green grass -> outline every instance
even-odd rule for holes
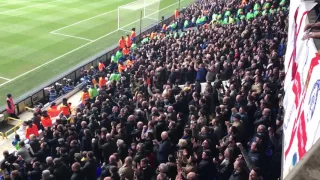
[[[12,93],[16,98],[32,90],[38,89],[40,85],[61,74],[99,52],[117,43],[120,36],[125,35],[125,31],[117,30],[117,8],[128,3],[133,2],[133,0],[61,0],[57,1],[49,0],[20,0],[6,1],[0,0],[0,76],[8,79],[14,79],[8,82],[0,78],[0,103],[4,102],[6,93]],[[159,18],[163,15],[167,16],[173,14],[173,10],[178,7],[179,3],[175,0],[162,0],[160,6],[160,10]],[[135,16],[129,16],[127,20],[134,23],[127,27],[129,29],[139,24]],[[92,41],[59,35],[50,33],[53,31],[56,33],[93,40]],[[188,5],[193,0],[182,0],[181,7]],[[51,62],[35,70],[32,70],[50,61]],[[144,20],[144,26],[149,20]]]

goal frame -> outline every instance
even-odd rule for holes
[[[121,26],[120,25],[120,9],[128,9],[130,8],[125,8],[125,6],[129,6],[129,5],[137,3],[138,2],[137,1],[142,1],[142,0],[138,0],[118,7],[117,9],[117,13],[118,19],[117,17],[118,23],[117,22],[118,26],[118,30],[123,30]],[[137,11],[141,11],[142,9],[142,17],[140,17],[139,21],[145,18],[148,19],[155,20],[153,21],[158,21],[157,19],[153,19],[147,16],[149,15],[146,15],[146,11],[147,7],[146,2],[147,1],[149,0],[143,0],[143,4],[143,7],[141,9],[137,9]],[[160,4],[161,1],[162,0],[158,0]],[[160,12],[158,9],[157,12]]]

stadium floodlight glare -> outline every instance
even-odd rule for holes
[[[130,32],[132,28],[136,28],[138,34],[139,32],[140,34],[139,29],[140,27],[144,28],[159,22],[160,18],[161,18],[159,14],[160,12],[160,1],[162,0],[138,0],[122,6],[118,6],[118,29],[123,31]]]

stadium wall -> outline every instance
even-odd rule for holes
[[[320,130],[320,105],[320,96],[320,74],[316,72],[320,72],[320,56],[313,39],[303,40],[305,25],[309,23],[308,12],[317,4],[312,1],[294,0],[296,1],[290,3],[290,7],[288,29],[288,36],[287,49],[285,57],[285,69],[286,77],[284,82],[285,94],[283,101],[283,106],[285,110],[283,129],[284,137],[283,137],[282,170],[282,179],[298,179],[293,174],[301,170],[308,159],[310,159],[312,152],[319,144]]]

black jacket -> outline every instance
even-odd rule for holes
[[[68,154],[69,158],[69,162],[71,163],[75,162],[74,161],[75,156],[74,158],[75,153],[80,153],[80,148],[77,146],[73,147],[72,147],[69,152]]]
[[[73,173],[70,180],[85,180],[85,176],[83,172],[81,171],[76,171],[78,172],[73,172]]]
[[[37,180],[41,179],[42,174],[40,169],[34,169],[34,170],[28,173],[28,175],[30,178],[30,180]]]
[[[236,172],[234,171],[231,175],[229,179],[230,180],[248,180],[249,177],[247,173],[243,172]]]
[[[137,152],[133,159],[135,162],[140,163],[140,160],[144,158],[145,158],[145,154],[142,152]]]
[[[125,125],[124,133],[125,137],[125,141],[128,145],[131,144],[132,141],[131,134],[133,131],[135,127],[135,126],[134,122],[127,122]]]
[[[163,121],[158,121],[157,125],[155,127],[155,138],[159,141],[161,141],[161,134],[162,132],[167,130],[167,126],[166,122],[162,120]]]
[[[118,149],[117,151],[119,155],[119,157],[122,161],[123,163],[125,159],[128,155],[128,150],[125,144],[123,145],[119,148]]]
[[[92,142],[92,137],[89,135],[85,136],[82,137],[81,146],[81,151],[91,151],[92,149],[92,144],[91,146]]]
[[[168,157],[171,152],[172,154],[173,148],[172,150],[172,145],[170,139],[165,139],[167,140],[163,140],[160,144],[157,150],[157,157],[158,163],[166,163],[168,161]]]
[[[55,178],[55,179],[60,180],[70,180],[71,174],[69,167],[68,168],[65,164],[61,163],[63,164],[56,164],[55,166],[55,170],[54,168],[53,174]]]
[[[152,179],[153,173],[152,167],[150,165],[146,166],[148,167],[142,168],[140,170],[141,173],[138,175],[137,179],[140,180],[148,180]]]
[[[34,153],[37,153],[40,149],[40,145],[39,141],[35,140],[36,141],[30,141],[30,143],[29,143]]]
[[[179,140],[179,137],[177,133],[177,129],[175,128],[170,129],[168,131],[168,135],[171,140],[173,144],[177,144]]]
[[[109,171],[110,167],[114,166],[117,167],[117,163],[110,163],[108,164],[102,168],[102,171],[100,179],[102,179],[102,180],[106,177],[111,176],[110,172]]]
[[[110,155],[111,155],[117,151],[116,146],[116,142],[112,139],[108,140],[106,143],[102,144],[100,142],[100,146],[102,153],[102,155],[106,162],[107,163],[108,163],[108,159]]]
[[[97,179],[96,175],[96,171],[98,166],[96,160],[94,159],[89,160],[87,161],[82,169],[84,174],[85,174],[86,180],[95,180]]]
[[[45,163],[45,161],[46,157],[50,156],[50,149],[46,148],[42,149],[41,148],[38,152],[33,155],[36,159],[33,161],[39,161],[41,163]]]
[[[199,179],[204,180],[211,180],[215,178],[216,178],[217,174],[215,166],[211,160],[204,160],[203,158],[199,164],[197,174],[199,175]]]
[[[230,176],[233,170],[233,164],[229,161],[231,160],[224,160],[226,161],[222,161],[221,164],[218,165],[218,171],[220,175],[220,179],[222,180],[230,178]]]

